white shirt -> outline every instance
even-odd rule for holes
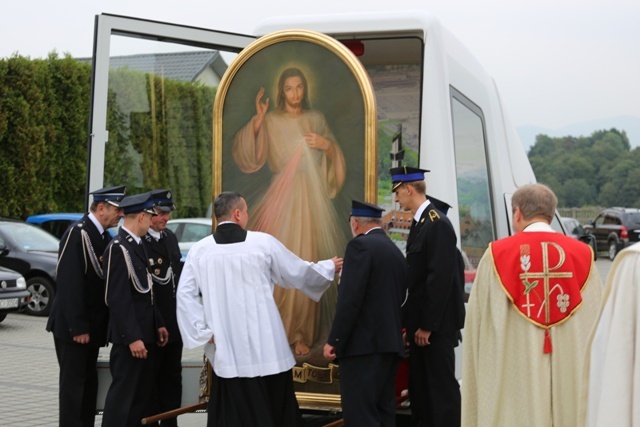
[[[419,222],[421,218],[422,214],[429,204],[431,203],[429,199],[427,198],[420,206],[416,211],[415,215],[414,216],[414,220],[417,222]]]
[[[299,289],[317,302],[333,280],[336,268],[331,260],[312,263],[300,259],[275,238],[265,233],[248,231],[245,242],[226,244],[217,244],[212,236],[208,236],[197,243],[190,249],[181,275],[177,293],[177,319],[185,348],[193,348],[206,344],[205,351],[216,374],[222,378],[253,377],[271,375],[287,371],[295,364],[280,315],[273,297],[274,284],[284,287]],[[215,337],[215,345],[207,344],[211,337]]]

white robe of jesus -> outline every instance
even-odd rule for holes
[[[185,348],[193,348],[206,344],[213,336],[216,343],[205,350],[216,374],[223,378],[249,378],[277,374],[291,369],[295,363],[273,295],[275,282],[280,286],[299,289],[317,302],[333,280],[335,272],[334,263],[330,260],[313,263],[300,259],[272,236],[264,233],[248,231],[245,242],[217,244],[211,235],[196,244],[190,249],[181,275],[177,293],[177,319]]]

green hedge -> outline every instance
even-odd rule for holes
[[[15,56],[0,60],[0,189],[0,216],[25,217],[35,213],[68,211],[81,212],[84,208],[86,176],[91,65],[67,56],[62,58],[54,53],[44,60]],[[110,137],[106,147],[104,185],[127,185],[129,194],[161,187],[173,189],[179,217],[202,216],[211,201],[211,171],[212,111],[215,89],[195,83],[174,81],[154,75],[121,68],[110,72],[107,125]]]

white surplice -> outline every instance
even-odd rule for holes
[[[277,374],[291,369],[295,363],[273,295],[274,284],[299,289],[317,302],[334,278],[335,266],[331,260],[312,263],[300,259],[272,236],[264,233],[248,231],[245,242],[225,244],[217,244],[212,236],[203,239],[190,249],[181,275],[177,293],[177,319],[185,348],[194,348],[208,343],[215,336],[215,355],[210,344],[206,350],[216,374],[223,378],[249,378]]]
[[[603,308],[592,339],[590,350],[588,398],[587,403],[587,426],[640,426],[640,242],[620,252],[615,259],[608,276],[603,301]]]

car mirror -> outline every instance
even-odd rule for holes
[[[4,256],[8,254],[9,250],[3,242],[0,242],[0,256]]]

